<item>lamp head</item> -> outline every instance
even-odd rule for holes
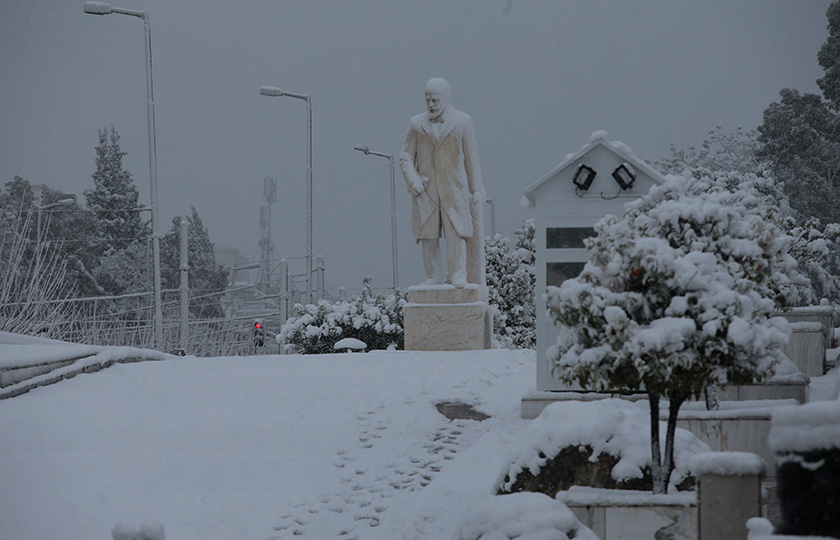
[[[367,156],[370,152],[369,148],[365,146],[357,146],[353,148],[355,149],[355,150],[363,152]]]
[[[268,86],[262,86],[260,89],[260,94],[265,96],[278,97],[283,96],[284,92],[280,88]]]
[[[84,3],[84,12],[88,14],[101,15],[106,15],[112,13],[112,8],[110,4],[103,2],[89,1]]]

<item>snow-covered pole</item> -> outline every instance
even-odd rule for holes
[[[188,345],[188,327],[189,293],[188,274],[189,270],[188,251],[188,234],[189,222],[186,217],[181,217],[179,233],[180,245],[180,312],[180,341],[179,346],[180,350],[186,353]]]
[[[316,284],[316,292],[317,300],[321,300],[324,299],[325,286],[324,279],[324,270],[325,272],[324,257],[320,255],[316,257],[316,273],[317,277]]]
[[[289,293],[288,281],[289,275],[288,268],[288,264],[285,258],[281,258],[279,262],[280,286],[280,302],[279,306],[280,314],[280,320],[284,325],[288,317]]]
[[[84,3],[84,13],[97,15],[120,14],[142,18],[144,25],[147,103],[147,122],[149,153],[150,194],[152,219],[152,237],[154,276],[154,346],[159,349],[163,347],[163,327],[162,304],[160,258],[160,238],[158,208],[158,198],[156,164],[156,146],[152,62],[151,38],[148,12],[117,8],[103,2],[92,1]]]
[[[311,95],[298,94],[284,91],[276,87],[262,86],[259,94],[271,97],[280,97],[285,96],[303,100],[306,104],[307,114],[307,159],[306,184],[306,303],[311,303],[313,298],[313,249],[312,245],[313,231],[313,184],[312,175],[313,171],[312,150],[312,116]]]

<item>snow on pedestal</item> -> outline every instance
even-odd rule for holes
[[[698,479],[698,540],[743,540],[748,532],[746,525],[748,519],[761,516],[761,480],[767,469],[765,461],[758,455],[746,452],[711,452],[695,454],[690,460],[689,466],[692,472]]]

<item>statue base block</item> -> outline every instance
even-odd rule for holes
[[[463,288],[456,288],[450,285],[417,286],[408,288],[408,302],[404,308],[405,350],[446,351],[479,350],[491,348],[492,324],[492,317],[488,308],[486,287],[470,284]]]

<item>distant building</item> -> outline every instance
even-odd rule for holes
[[[588,143],[575,153],[567,155],[553,170],[525,190],[521,204],[535,209],[536,218],[535,246],[536,250],[537,358],[537,391],[574,390],[551,376],[549,363],[545,355],[547,348],[556,341],[557,331],[546,312],[546,303],[543,296],[548,286],[559,286],[564,280],[576,277],[582,269],[587,258],[584,239],[594,235],[593,225],[607,214],[622,215],[624,203],[645,195],[651,186],[664,183],[664,177],[649,166],[626,145],[618,141],[610,141],[606,132],[600,131],[592,134]]]

